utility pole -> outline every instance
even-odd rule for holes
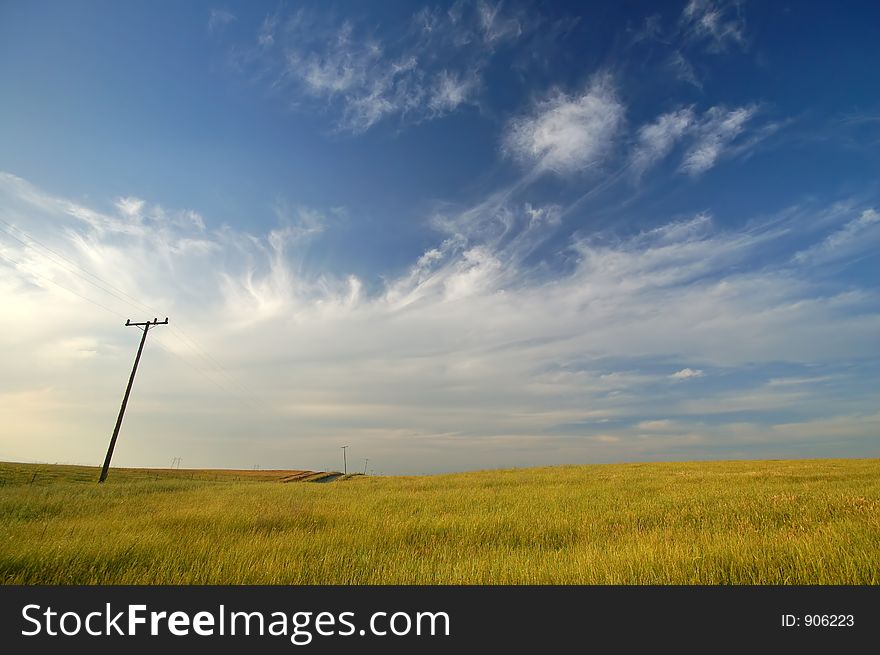
[[[367,469],[368,458],[365,458],[364,473],[362,474],[366,475]]]
[[[167,316],[163,322],[159,322],[155,317],[152,322],[133,323],[127,320],[125,326],[132,326],[141,327],[143,331],[143,335],[140,343],[131,373],[108,449],[98,483],[102,483],[106,480],[110,463],[117,439],[137,369],[147,336],[148,331],[151,326],[164,325],[168,324]]]
[[[344,463],[344,474],[348,475],[347,474],[347,469],[346,454],[346,450],[348,446],[347,445],[341,447],[343,451]]]

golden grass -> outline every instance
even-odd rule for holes
[[[34,584],[880,584],[880,460],[755,461],[571,466],[401,478],[354,476],[326,484],[276,483],[297,472],[113,470],[107,484],[96,485],[97,469],[0,463],[0,583]]]

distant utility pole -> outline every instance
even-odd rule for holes
[[[365,458],[364,473],[362,474],[366,475],[367,469],[368,458]]]
[[[341,447],[343,451],[344,463],[344,474],[347,474],[346,450],[348,446],[347,445]]]
[[[143,335],[139,346],[130,377],[122,402],[121,406],[99,479],[99,484],[106,480],[110,463],[117,439],[137,369],[149,328],[159,325],[168,325],[168,320],[167,316],[163,322],[159,322],[155,317],[152,322],[133,323],[127,320],[125,326],[132,326],[141,327],[143,331]]]

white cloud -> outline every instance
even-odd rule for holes
[[[523,10],[481,0],[477,2],[459,2],[447,11],[425,7],[414,13],[406,27],[381,30],[358,21],[331,22],[327,16],[302,8],[287,16],[281,10],[267,18],[261,26],[254,45],[233,47],[233,59],[239,70],[251,72],[256,80],[268,84],[273,95],[284,97],[295,110],[324,109],[338,130],[360,134],[387,120],[395,118],[403,124],[439,118],[469,105],[477,105],[482,83],[482,72],[498,50],[516,41],[531,28],[529,17]]]
[[[852,257],[869,252],[875,253],[880,241],[880,214],[873,207],[862,211],[857,217],[850,220],[842,227],[828,236],[823,241],[797,253],[793,259],[798,262],[826,263]]]
[[[693,66],[680,51],[676,50],[669,57],[666,61],[666,68],[672,72],[676,78],[693,86],[698,89],[702,89],[702,84],[699,79]]]
[[[560,215],[562,210],[561,206],[555,205],[549,205],[542,207],[536,207],[529,203],[525,203],[523,208],[530,221],[530,225],[535,225],[539,224],[548,225],[556,225],[560,223],[561,219]]]
[[[485,247],[475,246],[464,251],[455,267],[444,276],[444,299],[449,300],[455,300],[483,293],[494,288],[493,283],[495,277],[502,267],[502,263]]]
[[[721,411],[806,411],[824,417],[841,414],[841,405],[820,385],[767,385],[766,389],[733,389],[729,398],[711,394],[716,374],[695,385],[685,383],[701,373],[690,366],[668,376],[655,362],[700,362],[704,370],[726,369],[745,375],[756,366],[785,362],[790,369],[833,371],[844,387],[854,440],[863,432],[856,418],[877,405],[864,378],[840,362],[876,355],[880,302],[874,288],[835,289],[805,261],[793,263],[774,225],[721,231],[706,214],[623,238],[579,237],[566,251],[568,268],[537,276],[528,257],[552,229],[558,207],[524,203],[503,194],[446,216],[444,235],[413,260],[412,267],[374,288],[356,276],[314,268],[308,252],[326,227],[322,212],[279,206],[279,226],[262,235],[197,224],[184,211],[163,209],[147,200],[138,209],[150,229],[110,229],[130,223],[121,206],[107,214],[48,195],[15,176],[0,176],[0,201],[6,221],[19,226],[126,295],[105,293],[39,248],[23,246],[0,233],[0,300],[9,320],[0,337],[0,446],[8,456],[94,461],[104,455],[106,432],[137,337],[120,325],[147,312],[169,315],[172,325],[151,335],[118,455],[120,464],[160,464],[169,448],[194,465],[240,465],[245,455],[291,467],[332,468],[325,456],[341,438],[385,462],[386,472],[426,471],[461,467],[669,456],[670,448],[727,447],[754,439],[761,426],[738,430],[700,423],[694,417]],[[17,410],[9,393],[38,392],[52,386],[42,416]],[[191,348],[193,338],[223,371]],[[87,303],[81,296],[100,302],[119,317]],[[771,242],[779,252],[774,263],[766,258]],[[67,426],[63,440],[52,436],[59,425]],[[759,255],[760,271],[748,266]],[[186,244],[200,242],[197,254]]]
[[[688,142],[678,170],[695,177],[715,166],[722,159],[749,155],[756,145],[779,129],[783,123],[768,121],[756,128],[748,128],[758,111],[755,105],[731,109],[721,106],[713,106],[699,116],[691,107],[681,108],[661,115],[654,121],[639,128],[634,146],[629,158],[632,173],[637,178],[669,155],[679,142]]]
[[[122,197],[116,201],[115,205],[124,216],[130,219],[136,219],[140,216],[141,212],[145,205],[145,201],[141,199],[132,197]]]
[[[479,76],[474,72],[461,75],[442,70],[437,77],[431,89],[428,104],[432,111],[440,114],[453,111],[460,105],[469,101],[473,96],[479,85]]]
[[[678,380],[682,380],[703,377],[704,375],[703,371],[698,369],[684,368],[674,373],[669,376],[670,378]]]
[[[534,166],[540,170],[549,170],[562,174],[598,167],[610,153],[614,139],[624,122],[625,108],[618,98],[608,75],[595,76],[586,91],[577,95],[569,95],[557,90],[535,107],[531,114],[514,119],[508,126],[503,141],[503,149],[509,156]]]
[[[491,43],[508,40],[516,39],[522,34],[523,30],[520,20],[517,16],[508,15],[503,12],[503,1],[493,3],[481,0],[477,4],[477,10],[481,29],[485,40]]]
[[[643,126],[638,130],[637,144],[631,158],[631,164],[636,175],[641,175],[650,167],[667,156],[676,144],[695,123],[694,111],[690,108],[685,108],[663,114],[654,122]]]
[[[670,430],[674,427],[672,421],[665,419],[660,420],[641,421],[635,427],[640,430],[653,431],[659,431],[661,432]]]
[[[264,20],[261,26],[257,39],[258,45],[262,48],[269,48],[273,46],[275,42],[275,33],[278,27],[280,15],[278,13],[267,16]]]
[[[211,32],[222,32],[228,24],[236,20],[236,16],[231,12],[225,9],[215,9],[210,10],[208,22],[208,30]]]
[[[740,3],[735,0],[689,0],[682,13],[680,20],[687,37],[693,40],[707,43],[709,51],[720,52],[726,50],[729,44],[745,45],[745,21],[740,11]]]
[[[744,131],[746,123],[755,116],[756,109],[753,105],[729,110],[723,107],[717,106],[709,109],[703,116],[700,124],[696,131],[696,140],[685,154],[680,168],[694,177],[712,168],[725,153],[725,149]]]
[[[767,381],[767,385],[772,387],[783,386],[789,386],[809,384],[814,384],[822,382],[827,382],[836,379],[832,376],[826,376],[796,377],[773,378]]]
[[[427,82],[428,75],[415,51],[403,52],[395,56],[387,52],[379,40],[356,38],[351,24],[344,24],[329,45],[318,51],[309,52],[292,47],[287,48],[285,75],[287,79],[298,81],[302,90],[313,97],[341,103],[340,128],[356,133],[362,133],[389,116],[417,118],[436,117],[446,114],[471,101],[479,86],[479,74],[474,70],[458,72],[442,69]]]
[[[663,32],[662,19],[661,14],[651,14],[645,18],[641,28],[635,31],[632,37],[632,42],[637,43],[645,41],[651,42],[661,40]]]

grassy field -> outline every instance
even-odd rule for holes
[[[106,485],[96,485],[97,468],[0,463],[0,582],[26,584],[823,584],[880,584],[880,460],[811,460],[571,466],[401,478],[352,476],[324,484],[278,483],[296,471],[214,471],[113,469]]]

